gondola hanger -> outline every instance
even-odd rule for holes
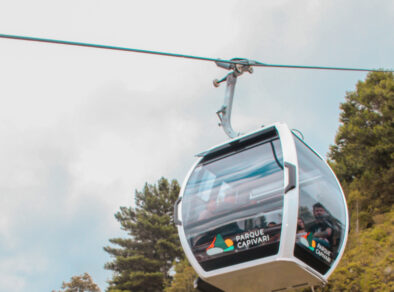
[[[224,102],[222,106],[216,113],[220,121],[219,126],[221,126],[226,134],[231,138],[235,138],[241,134],[240,132],[235,132],[232,127],[231,122],[231,118],[232,106],[237,78],[245,72],[253,73],[253,66],[256,62],[246,59],[238,58],[234,58],[230,60],[240,62],[236,64],[232,63],[226,63],[218,61],[215,62],[217,66],[232,71],[223,78],[219,80],[215,79],[213,83],[215,87],[219,87],[220,83],[226,81],[226,88]]]

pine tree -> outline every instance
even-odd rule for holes
[[[368,74],[366,80],[358,82],[355,91],[347,93],[346,100],[341,106],[342,111],[340,117],[341,125],[336,136],[336,145],[331,146],[329,156],[330,162],[343,186],[347,195],[348,203],[351,210],[353,222],[355,221],[357,229],[370,226],[373,222],[372,216],[381,212],[388,212],[394,202],[394,153],[394,78],[392,72],[373,72]]]
[[[128,233],[129,238],[118,238],[110,239],[111,243],[117,246],[116,248],[108,246],[103,249],[115,258],[113,261],[105,265],[105,268],[115,272],[109,286],[108,291],[112,292],[119,291],[142,292],[150,292],[161,291],[172,281],[169,272],[175,259],[181,257],[181,249],[175,225],[173,223],[173,206],[179,194],[179,184],[174,180],[170,183],[165,178],[161,178],[156,185],[145,184],[143,191],[135,191],[135,207],[121,207],[119,211],[115,214],[115,218],[119,221],[122,229]]]

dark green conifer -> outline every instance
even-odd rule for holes
[[[128,233],[129,238],[118,238],[110,239],[110,243],[119,247],[108,246],[103,249],[114,257],[113,261],[106,264],[104,268],[114,271],[113,277],[109,284],[108,291],[152,292],[163,291],[164,287],[170,283],[171,279],[169,272],[175,259],[180,257],[181,250],[175,225],[173,223],[173,206],[179,194],[179,185],[174,179],[170,184],[166,178],[161,178],[156,185],[145,184],[143,191],[135,191],[135,207],[121,207],[119,212],[115,213],[115,218],[119,221],[122,229]]]

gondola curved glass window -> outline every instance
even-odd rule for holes
[[[255,259],[277,254],[278,250],[281,231],[284,189],[284,178],[282,149],[277,133],[268,139],[245,145],[229,152],[223,151],[218,155],[204,157],[193,170],[187,183],[182,202],[182,216],[185,235],[192,252],[203,269],[208,271]]]
[[[338,255],[344,240],[346,216],[345,204],[337,203],[343,201],[343,197],[341,189],[334,175],[324,161],[305,144],[296,137],[294,137],[299,164],[299,186],[300,190],[296,242],[294,252],[295,256],[322,274],[327,272]]]

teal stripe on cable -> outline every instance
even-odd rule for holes
[[[20,40],[40,42],[59,44],[76,46],[89,47],[103,49],[116,50],[133,52],[140,53],[159,55],[174,57],[193,59],[208,61],[214,62],[219,61],[226,63],[238,63],[232,61],[222,60],[195,56],[179,54],[154,51],[145,50],[114,46],[103,45],[78,42],[59,40],[33,37],[12,35],[0,34],[0,38],[4,38]]]
[[[393,72],[393,70],[373,69],[356,68],[336,67],[315,66],[311,66],[291,65],[286,65],[272,64],[262,63],[258,63],[254,66],[269,67],[284,68],[303,69],[308,69],[327,70],[334,70],[353,71],[368,71],[366,72],[373,71],[388,71]]]
[[[0,34],[0,38],[30,41],[49,43],[95,48],[104,49],[125,51],[139,53],[158,55],[198,60],[207,61],[218,63],[218,62],[232,64],[239,64],[260,67],[290,68],[293,69],[306,69],[329,70],[357,71],[380,71],[393,72],[393,70],[356,68],[336,67],[314,66],[290,65],[273,64],[263,63],[262,62],[244,59],[240,59],[224,60],[216,58],[211,58],[196,56],[172,53],[138,49],[114,46],[69,41],[50,39],[16,35]]]

